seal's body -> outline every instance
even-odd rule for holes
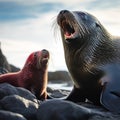
[[[76,11],[72,12],[66,10],[62,10],[59,14],[57,18],[57,22],[60,28],[61,32],[64,49],[65,58],[67,67],[70,73],[73,80],[74,86],[74,87],[70,95],[69,95],[67,99],[76,102],[83,101],[87,98],[95,104],[99,104],[100,102],[108,109],[112,111],[115,111],[120,112],[120,107],[118,107],[118,105],[120,106],[120,81],[120,48],[120,39],[109,34],[102,24],[95,17],[90,14],[89,13]],[[116,103],[116,97],[119,102]],[[109,99],[109,102],[106,101]],[[116,84],[111,84],[114,83]]]
[[[43,51],[38,51],[31,53],[27,59],[25,64],[23,68],[23,69],[18,72],[8,73],[1,75],[0,76],[0,83],[6,82],[13,85],[17,87],[21,87],[25,88],[29,90],[35,94],[37,98],[43,100],[47,98],[47,94],[46,90],[48,77],[48,71],[47,67],[48,69],[49,52],[46,50],[41,50]]]

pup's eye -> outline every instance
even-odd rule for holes
[[[37,52],[35,52],[34,55],[34,57],[37,57]]]

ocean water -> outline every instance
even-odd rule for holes
[[[55,89],[70,90],[69,91],[73,90],[72,89],[72,86],[71,86],[66,83],[48,83],[48,87]]]

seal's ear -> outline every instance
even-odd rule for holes
[[[110,111],[117,113],[120,113],[120,64],[117,68],[113,69],[111,67],[110,71],[107,71],[111,73],[108,73],[109,77],[109,81],[108,79],[107,82],[108,83],[104,84],[104,89],[103,89],[101,94],[100,101],[103,106]]]

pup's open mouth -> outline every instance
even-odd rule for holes
[[[49,52],[48,51],[44,49],[43,51],[42,49],[42,54],[41,63],[43,64],[47,64],[49,60]]]
[[[44,49],[43,51],[42,49],[42,53],[40,58],[39,59],[39,66],[41,69],[42,66],[46,66],[48,64],[50,56],[48,51]]]

